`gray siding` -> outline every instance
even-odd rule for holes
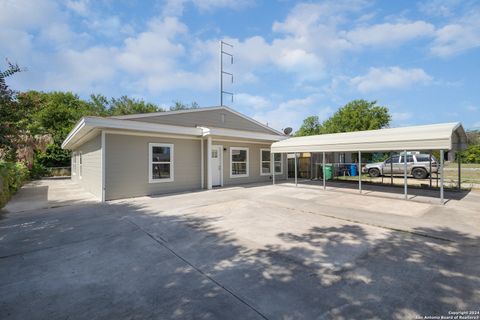
[[[271,134],[275,134],[275,133],[255,123],[226,110],[216,109],[218,110],[209,110],[174,114],[137,118],[130,118],[127,120],[173,125],[193,127],[200,126],[224,128],[265,133]],[[222,123],[222,113],[224,116],[225,121]]]
[[[121,135],[123,134],[106,134],[106,171],[105,180],[106,188],[106,200],[125,198],[139,196],[178,192],[200,189],[201,185],[200,160],[200,140],[194,140],[152,137]],[[154,183],[149,183],[149,158],[149,143],[166,143],[174,145],[174,181],[170,182]]]
[[[258,144],[235,142],[230,142],[218,141],[213,140],[212,145],[222,145],[225,150],[223,153],[223,181],[225,186],[229,185],[244,184],[246,183],[263,182],[271,181],[271,175],[260,175],[260,149],[270,149],[270,144]],[[245,147],[249,149],[248,155],[249,157],[249,177],[244,177],[230,178],[230,168],[231,164],[230,159],[230,147]],[[276,174],[276,180],[281,180],[286,178],[286,173],[287,169],[286,164],[286,155],[283,155],[283,171],[282,175]]]
[[[72,172],[72,180],[81,185],[83,189],[93,194],[100,199],[102,194],[101,185],[101,135],[99,134],[92,139],[86,142],[74,150],[71,150],[76,153],[76,172]],[[82,154],[82,173],[80,177],[80,151]]]

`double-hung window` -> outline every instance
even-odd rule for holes
[[[261,167],[260,174],[263,175],[270,175],[271,173],[271,161],[270,156],[271,158],[270,150],[268,149],[260,149],[261,155],[260,160],[261,158]],[[275,173],[277,174],[281,174],[283,173],[283,169],[282,154],[278,153],[274,153],[274,163]]]
[[[173,144],[153,143],[149,143],[149,183],[166,182],[170,182],[174,180],[174,148]]]
[[[230,163],[231,161],[230,170],[230,178],[245,177],[249,177],[249,156],[248,158],[249,149],[244,147],[230,147]]]

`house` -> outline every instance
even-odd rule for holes
[[[71,150],[72,171],[71,176],[74,181],[103,201],[124,198],[211,188],[217,186],[223,186],[272,180],[272,167],[275,167],[275,179],[285,179],[287,174],[286,165],[286,155],[279,154],[273,159],[270,155],[271,143],[288,138],[284,134],[227,107],[213,107],[176,111],[129,115],[105,118],[99,117],[84,117],[76,125],[62,144],[62,148]]]

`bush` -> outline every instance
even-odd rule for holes
[[[463,162],[468,163],[480,163],[480,145],[470,145],[466,150],[462,152],[462,158]]]
[[[23,184],[27,180],[29,176],[29,172],[26,166],[22,163],[17,163],[2,161],[0,161],[0,208],[4,206],[10,198]]]

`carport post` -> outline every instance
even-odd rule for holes
[[[271,160],[270,164],[272,175],[272,180],[274,186],[275,184],[275,172],[274,157],[274,153],[271,153]]]
[[[440,176],[441,174],[440,181],[440,196],[441,204],[445,203],[444,202],[444,150],[440,150]]]
[[[404,194],[405,200],[408,200],[407,187],[407,150],[404,150]]]
[[[358,165],[359,179],[359,192],[362,193],[362,176],[361,159],[361,151],[359,151],[358,154],[358,161],[359,167]]]
[[[393,154],[394,153],[390,152],[390,171],[391,181],[391,185],[393,185],[393,159],[392,161]]]
[[[325,152],[323,152],[322,166],[322,170],[323,186],[324,191],[326,188],[325,170]]]
[[[431,189],[432,187],[432,153],[430,150],[429,155],[429,183]]]
[[[295,152],[294,162],[295,178],[295,185],[296,187],[298,183],[297,178],[297,153]]]

